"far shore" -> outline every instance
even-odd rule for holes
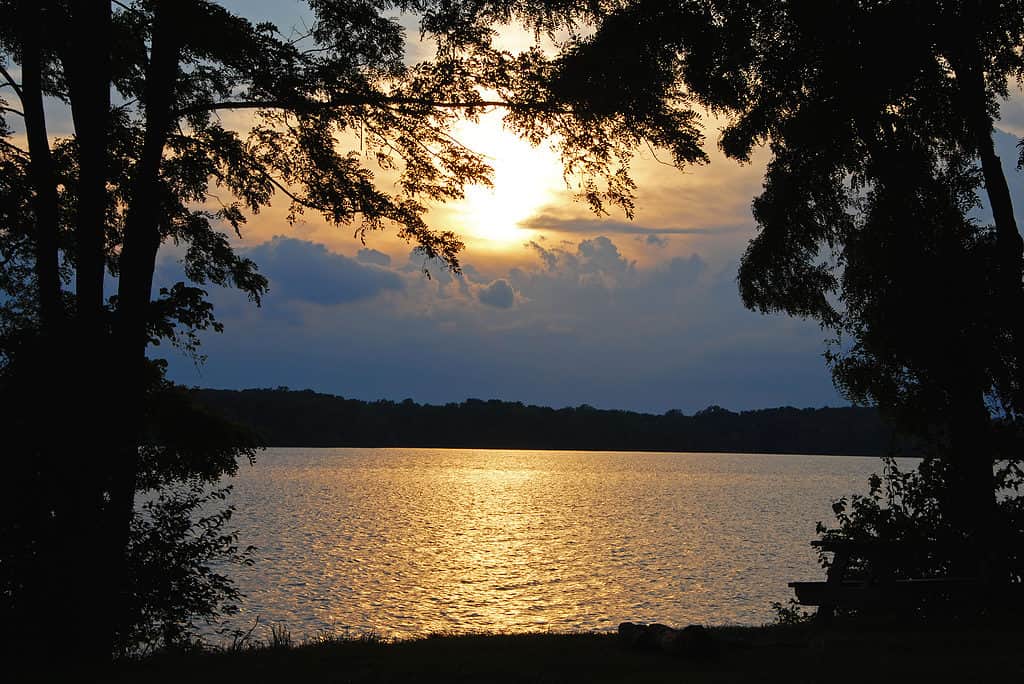
[[[257,442],[268,447],[447,448],[643,452],[750,453],[875,456],[892,452],[903,455],[915,453],[912,444],[896,437],[875,409],[851,407],[804,408],[784,407],[736,412],[714,405],[690,415],[674,409],[661,414],[595,408],[591,406],[553,408],[508,401],[471,399],[444,405],[418,404],[412,401],[362,401],[304,390],[274,389],[220,390],[193,388],[191,398],[211,412],[249,429]]]

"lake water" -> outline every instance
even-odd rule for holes
[[[881,467],[878,459],[824,456],[416,449],[271,449],[262,453],[256,466],[242,468],[232,496],[242,543],[259,547],[255,566],[230,570],[247,597],[233,624],[285,623],[296,636],[325,630],[407,637],[433,632],[567,630],[611,630],[622,620],[675,623],[759,624],[772,619],[771,602],[789,599],[788,581],[822,579],[810,542],[817,520],[831,521],[831,499],[865,489],[867,476]]]

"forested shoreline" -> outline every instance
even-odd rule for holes
[[[777,408],[735,412],[714,405],[689,416],[675,409],[660,415],[619,410],[602,410],[587,405],[557,409],[506,401],[473,399],[444,405],[417,404],[411,400],[368,402],[304,390],[272,389],[221,390],[193,388],[193,398],[210,411],[253,429],[265,445],[273,447],[415,447],[734,452],[854,455],[876,456],[886,452],[892,443],[892,433],[873,408]]]

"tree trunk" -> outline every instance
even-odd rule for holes
[[[35,225],[35,266],[40,330],[37,339],[19,355],[6,400],[20,403],[3,411],[15,428],[8,445],[18,463],[18,488],[12,495],[18,503],[14,514],[33,553],[24,570],[23,595],[16,611],[23,632],[24,654],[36,653],[53,627],[52,617],[67,611],[76,642],[86,624],[78,603],[83,594],[75,591],[74,574],[69,568],[69,561],[81,559],[74,546],[81,524],[92,516],[80,506],[84,486],[67,469],[74,464],[61,433],[54,431],[54,398],[62,395],[68,385],[66,357],[75,351],[61,345],[66,331],[59,270],[59,206],[54,162],[49,142],[44,107],[44,31],[54,19],[52,5],[29,0],[20,3],[18,22],[21,30],[22,86],[19,93],[24,110]]]
[[[58,25],[51,23],[50,29],[58,39],[58,51],[67,84],[74,127],[78,166],[77,200],[74,231],[75,296],[75,346],[66,380],[69,388],[69,427],[79,440],[78,448],[63,470],[73,478],[75,514],[81,518],[66,525],[71,537],[68,556],[95,559],[81,565],[69,582],[75,591],[78,610],[88,618],[88,632],[79,640],[83,658],[102,661],[111,658],[118,614],[115,598],[120,590],[116,569],[123,564],[124,548],[115,548],[107,500],[118,465],[111,443],[111,423],[106,417],[117,400],[108,376],[111,371],[110,349],[104,302],[105,240],[107,225],[107,160],[110,124],[111,58],[111,5],[105,0],[82,0],[69,4]]]
[[[42,31],[45,18],[40,4],[34,0],[25,0],[20,7],[21,11],[22,85],[21,93],[30,157],[30,172],[34,193],[33,207],[36,221],[36,267],[40,321],[45,334],[52,334],[63,317],[60,291],[58,241],[58,196],[43,107],[42,75]]]
[[[996,526],[997,518],[993,464],[992,422],[985,399],[988,382],[983,369],[948,357],[927,370],[936,380],[932,390],[936,398],[932,418],[948,436],[947,443],[935,447],[945,451],[940,455],[949,467],[940,500],[944,518],[962,539],[951,551],[958,574],[996,577],[1000,566]],[[920,168],[905,168],[898,142],[871,124],[875,117],[869,112],[857,120],[858,134],[868,148],[875,175],[882,185],[905,189],[905,180],[920,172]],[[951,349],[959,346],[955,338],[959,333],[954,329],[944,341]],[[916,220],[911,213],[905,220]]]
[[[986,191],[997,232],[997,245],[1000,262],[1000,281],[1006,295],[1011,296],[1014,303],[1021,302],[1022,282],[1022,268],[1024,264],[1024,245],[1015,220],[1012,199],[1001,162],[995,151],[993,140],[994,124],[987,107],[988,98],[981,58],[975,45],[967,55],[951,59],[959,86],[961,97],[967,116],[967,122],[982,168]],[[1007,311],[1012,318],[1017,319],[1020,309]]]
[[[126,216],[114,332],[116,408],[127,430],[115,446],[115,475],[111,484],[110,521],[112,550],[121,554],[114,575],[117,586],[126,587],[127,573],[124,551],[128,543],[137,480],[139,433],[145,417],[143,409],[148,377],[145,354],[148,341],[147,326],[157,251],[160,245],[161,193],[160,168],[170,127],[172,123],[181,46],[174,0],[163,0],[156,5],[149,62],[144,90],[146,125],[142,154],[135,167],[129,207]]]
[[[69,89],[79,164],[78,206],[75,231],[76,243],[76,287],[77,313],[82,332],[91,338],[99,334],[103,316],[103,288],[105,265],[105,238],[107,197],[107,150],[109,130],[111,75],[110,62],[111,6],[109,0],[87,0],[72,4],[65,45],[62,51],[62,62]]]
[[[990,416],[979,383],[965,383],[952,396],[949,419],[950,449],[947,459],[950,468],[945,496],[944,511],[954,530],[962,536],[962,541],[954,551],[954,574],[978,576],[988,580],[1005,581],[1001,549],[1005,541],[1000,541],[993,467],[993,445]]]

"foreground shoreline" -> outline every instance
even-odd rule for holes
[[[137,661],[121,663],[91,676],[78,671],[76,681],[125,682],[244,682],[248,683],[315,682],[727,682],[766,681],[809,682],[860,681],[1015,681],[1024,675],[1024,662],[1018,653],[1024,629],[969,627],[899,631],[883,627],[818,629],[805,625],[717,628],[709,630],[718,647],[716,656],[694,659],[626,648],[613,633],[576,633],[442,635],[389,643],[373,638],[322,641],[300,645],[263,646],[232,651],[157,655]],[[66,672],[40,681],[68,681]]]

